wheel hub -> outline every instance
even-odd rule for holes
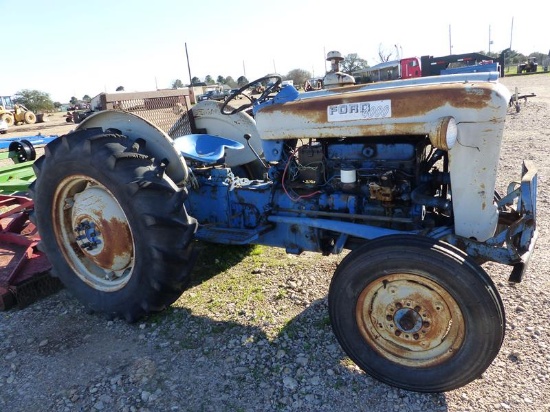
[[[464,321],[457,303],[444,288],[423,276],[405,273],[384,276],[366,287],[359,297],[356,308],[357,323],[364,338],[380,353],[389,359],[402,364],[428,365],[438,363],[450,356],[461,344],[464,338]]]
[[[393,318],[394,323],[402,332],[415,333],[419,331],[422,327],[423,323],[421,315],[415,310],[408,308],[403,308],[398,310],[395,314]]]
[[[96,226],[94,222],[83,221],[83,222],[75,227],[74,230],[77,235],[76,239],[77,243],[81,249],[86,249],[87,251],[91,251],[99,247],[102,242],[100,238],[100,232],[96,230]]]
[[[132,261],[133,249],[131,234],[125,215],[120,206],[109,192],[101,186],[92,186],[74,195],[74,204],[72,210],[72,227],[75,233],[75,240],[81,251],[96,265],[106,270],[115,272],[127,268]]]

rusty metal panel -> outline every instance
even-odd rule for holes
[[[377,136],[401,134],[430,134],[434,120],[447,116],[453,116],[457,122],[492,122],[504,118],[510,93],[501,84],[490,82],[470,83],[437,83],[404,87],[374,88],[354,86],[338,92],[315,93],[315,98],[309,98],[307,92],[295,100],[281,105],[267,106],[256,114],[257,127],[263,139],[318,138],[333,138],[359,136]],[[339,118],[331,117],[335,112],[342,114],[354,111],[359,115]],[[377,111],[365,111],[365,107],[375,106]]]

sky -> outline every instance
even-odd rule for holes
[[[532,2],[468,0],[448,3],[426,0],[416,3],[402,0],[384,1],[361,0],[332,2],[310,0],[95,0],[89,1],[27,0],[23,3],[11,0],[0,0],[0,7],[5,44],[0,65],[0,95],[13,95],[24,88],[48,93],[52,100],[65,103],[73,97],[94,96],[102,92],[114,92],[120,85],[128,92],[170,88],[176,78],[189,85],[190,75],[204,80],[206,75],[238,78],[244,74],[249,81],[274,72],[284,75],[294,69],[307,70],[315,76],[323,76],[327,67],[326,53],[335,49],[344,55],[355,53],[371,66],[380,62],[378,55],[379,49],[406,57],[429,55],[437,56],[486,51],[498,52],[508,48],[527,55],[533,52],[549,53],[548,14],[536,12]]]

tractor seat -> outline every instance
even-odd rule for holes
[[[174,138],[174,147],[185,157],[209,164],[216,163],[225,156],[225,148],[239,150],[244,148],[243,144],[239,142],[222,137],[206,134],[191,134]]]

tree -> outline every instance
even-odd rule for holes
[[[221,84],[225,84],[226,80],[225,79],[222,75],[218,75],[217,79],[217,83]]]
[[[117,92],[122,92],[124,91],[124,87],[122,86],[118,86],[116,89]]]
[[[191,80],[191,86],[196,85],[200,83],[201,83],[201,79],[195,76]]]
[[[74,104],[78,103],[78,99],[74,96],[73,95],[70,99],[69,103],[72,105],[76,105]]]
[[[392,50],[388,50],[383,47],[381,43],[379,46],[378,55],[381,63],[382,62],[389,62],[393,55],[393,51]]]
[[[237,80],[237,83],[239,87],[243,87],[245,85],[249,83],[248,79],[244,76],[240,76]]]
[[[183,82],[179,79],[173,80],[171,88],[174,89],[182,88],[184,87]]]
[[[82,98],[82,102],[83,101],[87,103],[91,102],[91,97],[89,95],[85,94]]]
[[[36,90],[23,89],[17,92],[14,97],[14,103],[23,105],[29,110],[36,113],[41,112],[51,111],[54,109],[54,105],[48,93]]]
[[[305,82],[312,77],[311,73],[308,71],[301,69],[294,69],[289,72],[288,73],[285,77],[286,80],[292,80],[295,86],[296,85],[304,85]]]
[[[343,73],[351,74],[356,71],[365,69],[369,67],[367,61],[359,57],[357,53],[352,53],[345,56],[344,60],[340,64],[340,69]]]
[[[215,82],[213,78],[209,75],[208,74],[205,78],[205,83],[210,84],[215,84]]]
[[[228,85],[229,87],[233,88],[237,87],[238,84],[237,83],[231,76],[227,76],[224,81],[224,84]]]

